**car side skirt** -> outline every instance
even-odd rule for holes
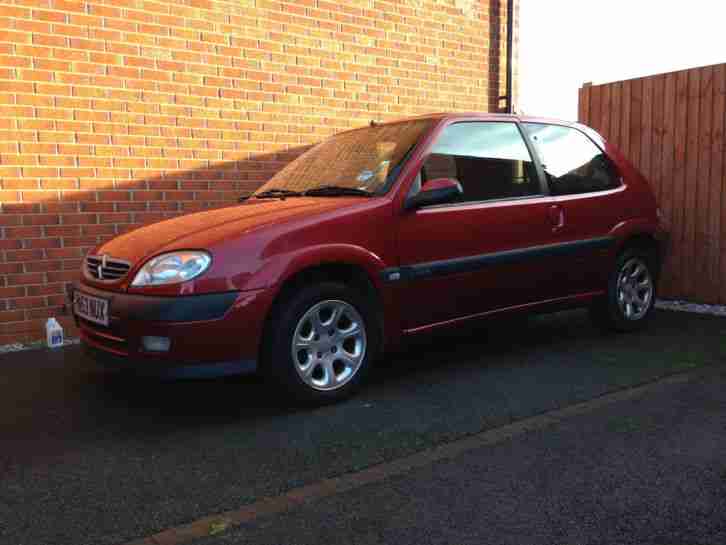
[[[482,319],[491,316],[513,312],[529,311],[532,312],[541,311],[546,312],[584,306],[596,298],[603,296],[606,292],[602,290],[568,296],[501,308],[451,319],[426,325],[404,330],[404,335],[412,335],[429,331],[433,329],[451,326],[471,320]]]

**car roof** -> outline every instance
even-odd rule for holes
[[[378,122],[372,119],[372,123],[381,125],[398,123],[408,121],[426,119],[438,120],[447,119],[455,120],[458,119],[477,119],[497,121],[501,121],[505,120],[525,122],[555,124],[569,126],[575,125],[578,123],[552,118],[501,113],[477,112],[438,112],[434,113],[405,117],[378,123]]]
[[[517,121],[525,123],[542,123],[560,125],[572,127],[583,127],[579,123],[550,118],[502,113],[474,112],[439,112],[433,113],[399,118],[381,122],[376,121],[374,118],[369,124],[378,126],[395,124],[404,122],[429,119],[434,121],[451,120],[471,120],[494,121]],[[352,132],[366,128],[369,125],[363,125],[340,132],[345,133]]]

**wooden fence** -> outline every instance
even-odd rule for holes
[[[595,129],[617,146],[650,181],[671,232],[671,252],[661,285],[661,296],[708,303],[726,303],[726,146],[724,136],[726,125],[726,63],[601,85],[584,85],[579,92],[579,120]]]

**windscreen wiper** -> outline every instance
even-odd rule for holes
[[[357,188],[331,185],[327,185],[306,190],[303,194],[306,196],[371,196],[374,194],[369,191]]]
[[[303,193],[298,191],[283,189],[270,189],[254,195],[254,197],[259,199],[268,198],[279,198],[294,197],[303,196]]]

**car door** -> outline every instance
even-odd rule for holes
[[[551,213],[559,217],[558,225],[554,230],[553,242],[563,248],[555,275],[559,281],[553,286],[557,296],[567,296],[603,290],[606,284],[611,265],[611,253],[615,240],[611,235],[613,228],[623,220],[624,211],[627,207],[624,201],[624,187],[615,166],[602,149],[583,132],[575,127],[543,123],[524,123],[523,127],[540,158],[550,192]]]
[[[441,177],[454,178],[462,184],[463,194],[456,202],[401,211],[398,236],[398,248],[401,266],[399,287],[404,329],[411,330],[507,307],[527,304],[548,297],[552,267],[541,248],[551,243],[552,227],[548,211],[549,201],[527,145],[517,124],[509,121],[453,122],[444,127],[425,156],[419,176],[411,189],[412,195],[429,181]]]

